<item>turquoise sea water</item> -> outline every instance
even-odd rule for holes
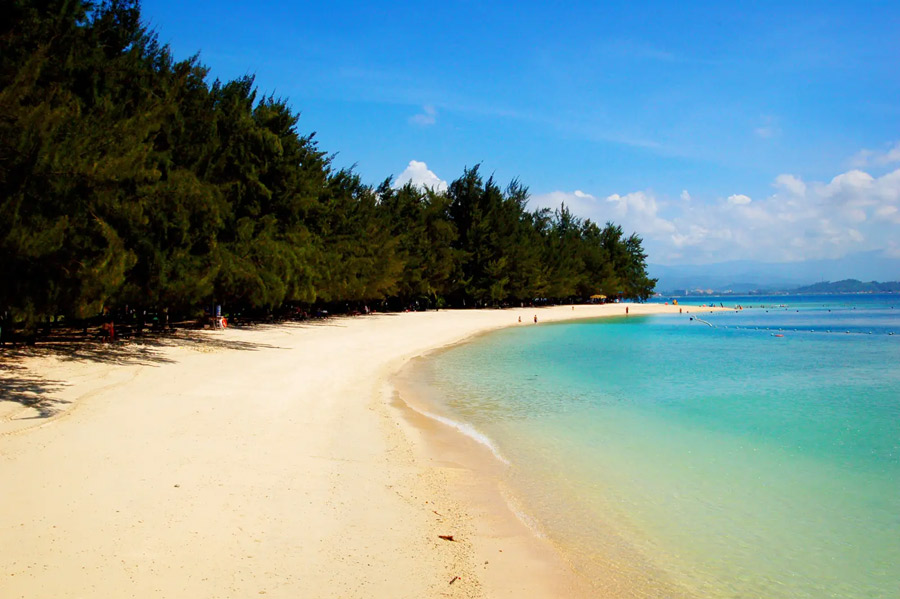
[[[728,305],[744,304],[742,312],[619,318],[510,328],[438,354],[421,367],[420,374],[432,386],[445,414],[484,434],[510,464],[509,481],[524,510],[590,580],[605,580],[602,591],[627,596],[666,596],[802,598],[900,597],[900,296],[835,296],[720,299]]]

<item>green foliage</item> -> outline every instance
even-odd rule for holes
[[[457,254],[452,245],[457,236],[455,227],[448,217],[449,200],[445,195],[429,190],[424,190],[409,183],[398,189],[393,189],[388,179],[376,191],[380,211],[384,216],[391,237],[396,243],[395,255],[402,267],[396,286],[395,296],[405,305],[420,299],[432,302],[434,298],[448,294]]]
[[[407,185],[397,188],[389,178],[376,188],[365,185],[353,171],[335,170],[312,136],[297,133],[298,116],[284,99],[257,96],[252,77],[207,83],[208,70],[193,57],[178,63],[141,23],[138,2],[122,0],[102,2],[16,0],[0,6],[0,296],[0,313],[10,311],[14,320],[30,329],[48,317],[89,318],[107,310],[130,308],[190,314],[216,302],[238,310],[273,311],[285,305],[387,301],[393,305],[482,306],[582,297],[598,293],[646,299],[656,283],[647,277],[641,239],[608,222],[604,229],[574,216],[565,206],[556,212],[527,210],[528,189],[515,180],[504,190],[490,176],[485,182],[477,166],[467,170],[443,193]]]

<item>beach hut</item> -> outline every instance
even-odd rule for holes
[[[590,296],[590,298],[593,302],[605,303],[607,296],[602,294],[597,294]]]

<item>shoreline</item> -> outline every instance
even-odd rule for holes
[[[602,580],[589,579],[570,558],[565,547],[552,539],[540,521],[531,516],[523,505],[519,489],[511,488],[505,473],[513,467],[492,440],[469,425],[443,413],[441,403],[428,382],[421,378],[421,361],[507,327],[479,331],[455,342],[429,350],[408,360],[390,379],[395,395],[394,404],[412,428],[422,431],[418,449],[419,454],[429,460],[458,470],[457,483],[449,492],[461,505],[475,508],[471,524],[474,533],[473,547],[479,559],[496,560],[484,580],[489,597],[518,597],[524,594],[538,598],[568,597],[574,599],[596,597],[598,593],[610,599],[632,597],[638,581],[629,579],[635,574],[610,576]],[[733,310],[718,307],[652,304],[649,310],[630,304],[630,315],[677,314],[680,307],[693,314]],[[599,318],[625,317],[624,309],[617,312],[569,317],[557,309],[545,322],[552,323]],[[664,591],[665,596],[682,597],[681,591],[672,586]],[[459,480],[463,472],[468,479],[462,485]],[[642,559],[637,553],[633,559]]]
[[[505,499],[468,487],[466,470],[453,461],[453,451],[465,449],[461,433],[434,421],[419,424],[398,402],[391,378],[412,359],[532,317],[547,322],[624,314],[624,304],[589,306],[390,314],[201,334],[201,341],[183,339],[113,348],[104,356],[45,356],[5,359],[0,365],[0,478],[17,483],[0,501],[0,576],[12,596],[59,597],[112,594],[125,587],[138,596],[292,596],[461,597],[538,596],[559,596],[565,564],[536,549],[530,537],[510,523]],[[632,314],[707,310],[691,306],[628,304]],[[444,448],[441,456],[420,451],[427,445]],[[498,487],[488,471],[479,480]],[[465,486],[469,496],[453,495]]]

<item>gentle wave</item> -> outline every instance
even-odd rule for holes
[[[442,423],[454,429],[489,449],[496,458],[504,464],[509,465],[510,463],[500,452],[499,450],[489,437],[480,432],[472,426],[468,424],[459,422],[446,417],[423,410],[419,412],[432,419]]]

